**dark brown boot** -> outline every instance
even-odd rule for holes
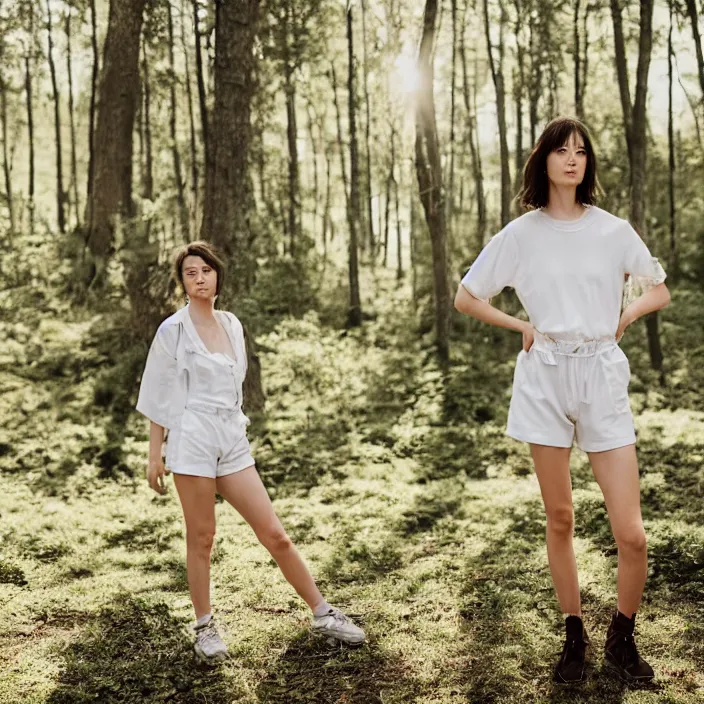
[[[582,682],[585,678],[585,662],[586,650],[589,644],[589,639],[584,629],[582,619],[576,616],[568,616],[565,621],[566,631],[566,638],[560,658],[555,669],[553,680],[556,684],[574,684]]]
[[[654,676],[653,668],[639,656],[634,639],[635,613],[630,619],[618,611],[613,616],[607,634],[605,649],[605,663],[608,668],[613,670],[623,679],[628,682],[639,681],[646,682],[652,680]]]

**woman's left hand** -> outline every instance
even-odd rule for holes
[[[633,321],[630,315],[625,309],[621,315],[618,327],[615,335],[617,344],[621,340],[627,328]]]

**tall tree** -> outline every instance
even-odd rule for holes
[[[259,0],[242,0],[236,3],[218,2],[216,6],[215,29],[214,101],[208,146],[202,237],[213,242],[223,254],[229,266],[229,288],[236,297],[246,294],[254,284],[256,270],[255,233],[252,220],[254,208],[252,186],[249,170],[252,133],[251,124],[251,105],[254,92],[254,44],[259,12]],[[264,403],[260,367],[251,333],[247,333],[248,355],[248,371],[244,390],[247,407],[252,410],[262,409]]]
[[[5,75],[0,74],[0,119],[2,135],[3,166],[3,170],[5,185],[5,197],[9,214],[10,224],[10,237],[12,238],[16,230],[14,199],[11,174],[12,170],[11,156],[9,147],[8,130],[8,125],[9,117],[8,112],[7,95],[10,88]]]
[[[91,92],[89,112],[89,133],[88,138],[89,156],[87,186],[87,193],[86,218],[89,233],[93,226],[92,209],[93,198],[92,200],[95,165],[95,126],[97,110],[97,101],[99,66],[99,52],[98,45],[96,0],[90,0],[91,20],[91,37],[92,59],[91,84]]]
[[[177,77],[175,59],[175,38],[173,16],[171,2],[166,2],[167,16],[169,69],[169,128],[174,177],[174,182],[176,190],[176,200],[178,212],[178,219],[181,237],[187,240],[189,231],[189,225],[188,212],[185,199],[183,179],[181,169],[181,158],[178,145],[177,130],[177,106],[176,93]]]
[[[98,286],[105,282],[105,269],[113,248],[116,218],[133,216],[132,187],[132,162],[134,121],[139,97],[139,50],[145,0],[110,0],[108,26],[103,55],[103,68],[100,82],[95,144],[100,146],[94,153],[94,178],[92,192],[88,201],[86,220],[88,224],[87,241],[92,257],[92,269],[87,282]]]
[[[449,241],[452,242],[453,231],[454,189],[455,155],[456,87],[456,70],[458,47],[458,35],[457,0],[451,0],[451,19],[452,41],[451,66],[450,95],[450,120],[449,143],[448,186],[446,196],[446,204],[447,208],[446,217]]]
[[[583,120],[584,116],[583,91],[581,84],[581,68],[580,63],[581,59],[580,38],[580,16],[581,0],[573,0],[574,4],[573,29],[573,45],[574,69],[575,114],[578,119]]]
[[[471,169],[474,182],[477,205],[477,253],[483,245],[487,222],[486,203],[484,193],[484,180],[478,139],[476,135],[477,131],[476,108],[477,77],[476,60],[475,64],[474,80],[471,86],[469,82],[465,41],[465,33],[463,30],[460,41],[460,57],[463,74],[463,95],[467,120],[467,140],[470,150]],[[465,17],[469,4],[468,2],[465,6]],[[465,18],[463,18],[462,26],[466,25]]]
[[[698,72],[698,76],[702,93],[702,97],[704,100],[704,58],[702,50],[702,46],[701,37],[698,25],[698,13],[695,0],[685,0],[687,11],[689,18],[694,41]]]
[[[614,32],[616,68],[630,168],[630,221],[643,239],[647,242],[647,228],[645,214],[645,187],[647,144],[647,84],[652,48],[652,25],[654,0],[642,0],[640,4],[639,43],[635,98],[632,105],[631,101],[620,0],[610,0]],[[657,311],[646,316],[646,324],[651,364],[653,368],[662,374],[663,356],[658,328],[658,316]]]
[[[421,202],[423,206],[431,242],[433,272],[435,315],[435,343],[439,359],[444,366],[449,362],[449,328],[450,296],[447,266],[447,250],[445,214],[446,210],[443,198],[442,169],[436,122],[433,85],[434,78],[433,49],[436,29],[435,25],[438,8],[437,0],[426,0],[423,22],[423,30],[418,55],[419,88],[417,95],[415,115],[415,164]]]
[[[154,180],[151,117],[151,84],[149,60],[147,52],[147,43],[146,38],[142,43],[142,104],[140,112],[144,137],[144,161],[142,165],[142,197],[150,201],[154,201]]]
[[[35,210],[35,150],[33,90],[34,54],[36,47],[35,24],[35,11],[34,4],[30,2],[22,6],[28,13],[27,19],[28,23],[27,44],[24,51],[25,73],[25,90],[28,136],[28,195],[29,233],[34,234]]]
[[[202,135],[203,146],[207,161],[209,153],[209,124],[204,75],[201,38],[200,21],[200,10],[198,0],[192,0],[193,14],[193,24],[195,43],[196,71]]]
[[[508,223],[511,217],[510,207],[511,201],[511,184],[507,132],[503,62],[504,54],[504,43],[501,36],[499,40],[498,55],[498,62],[494,57],[494,50],[491,38],[491,26],[489,6],[488,0],[484,0],[484,19],[485,35],[490,68],[493,81],[495,87],[500,147],[501,175],[501,221],[503,226]],[[502,33],[506,20],[506,15],[503,4],[504,0],[498,0],[501,14],[500,27]]]
[[[359,163],[357,135],[355,61],[353,38],[353,27],[352,0],[348,0],[346,15],[348,58],[348,114],[350,138],[350,202],[348,222],[349,226],[349,268],[350,302],[347,320],[347,324],[352,327],[362,325],[362,313],[359,283],[358,262],[358,230],[361,219],[361,215],[359,199]]]
[[[374,229],[372,204],[373,200],[373,195],[371,161],[371,132],[372,128],[371,109],[371,102],[369,84],[367,19],[368,15],[367,0],[360,0],[362,15],[363,59],[363,82],[365,105],[365,156],[366,176],[364,184],[365,190],[367,235],[366,239],[369,247],[370,259],[373,266],[375,253],[377,247]]]
[[[60,232],[65,232],[66,228],[65,209],[64,211],[65,197],[63,183],[62,154],[62,135],[60,113],[60,95],[57,81],[56,66],[54,58],[53,25],[50,0],[46,0],[48,50],[47,55],[49,63],[54,107],[55,144],[56,154],[56,180],[57,202],[57,221]]]
[[[186,23],[185,0],[181,0],[180,24],[181,32],[181,41],[184,58],[186,96],[189,120],[191,183],[190,222],[189,235],[197,232],[197,220],[199,209],[199,189],[198,150],[195,125],[189,56],[189,52],[185,29]]]
[[[77,139],[75,121],[74,90],[73,82],[72,49],[72,31],[71,27],[72,11],[70,4],[66,9],[65,27],[66,39],[66,53],[67,67],[69,110],[69,118],[71,142],[71,181],[73,194],[75,218],[76,225],[80,225],[80,206],[78,184],[77,153]]]
[[[669,268],[672,278],[676,281],[679,277],[679,262],[676,235],[676,211],[675,188],[675,172],[676,168],[674,134],[673,101],[673,61],[674,57],[673,40],[673,17],[674,13],[673,0],[668,0],[669,18],[668,45],[668,157],[669,164],[668,177],[669,212],[669,224],[670,246]]]

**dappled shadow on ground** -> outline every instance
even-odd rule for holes
[[[410,667],[399,658],[383,650],[374,640],[363,646],[351,647],[338,644],[328,645],[326,639],[303,632],[290,642],[283,653],[269,665],[267,673],[258,686],[256,692],[260,702],[268,704],[336,704],[340,702],[347,704],[384,704],[388,702],[411,702],[415,700],[417,685],[409,674]]]
[[[221,669],[213,669],[197,664],[190,641],[182,623],[171,615],[164,603],[151,604],[125,595],[105,607],[88,622],[78,637],[62,652],[63,662],[58,685],[47,699],[48,704],[79,704],[96,701],[107,704],[114,702],[127,703],[163,702],[182,703],[201,701],[222,704],[239,701],[243,694],[226,677]]]
[[[593,615],[587,615],[586,622],[593,643],[588,653],[587,680],[579,686],[565,688],[552,684],[553,669],[561,651],[563,634],[561,617],[557,610],[549,570],[533,560],[536,550],[544,550],[544,524],[540,501],[532,501],[508,510],[509,525],[477,556],[469,560],[464,570],[464,583],[459,598],[464,654],[470,665],[458,684],[469,701],[499,703],[540,701],[617,703],[623,701],[630,688],[604,669],[601,651],[607,621],[594,628]],[[655,683],[641,688],[653,692],[661,691],[661,685]],[[599,612],[598,618],[609,612],[605,605]]]

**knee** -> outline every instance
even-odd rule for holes
[[[258,532],[257,536],[261,543],[274,555],[284,553],[292,547],[292,542],[283,528],[279,525],[271,525]]]
[[[187,542],[188,548],[197,552],[209,554],[212,550],[215,533],[215,528],[200,528],[202,529],[187,531]]]
[[[574,514],[572,506],[562,506],[547,510],[547,528],[549,532],[564,537],[572,535],[574,527]]]
[[[644,554],[647,550],[647,541],[644,529],[642,525],[638,526],[634,526],[625,530],[619,531],[615,537],[619,550],[634,554]]]

